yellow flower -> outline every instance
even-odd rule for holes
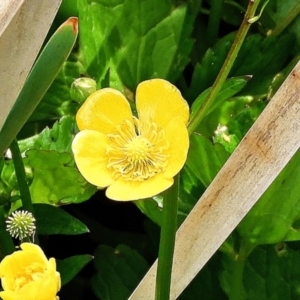
[[[115,200],[136,200],[151,197],[169,188],[174,182],[173,178],[182,168],[186,160],[189,144],[188,132],[186,127],[189,116],[189,109],[188,105],[181,95],[178,89],[167,81],[160,79],[152,79],[139,84],[136,91],[136,105],[138,118],[133,116],[129,103],[122,93],[111,88],[105,88],[97,91],[90,95],[77,113],[76,120],[80,131],[75,137],[72,144],[72,148],[77,166],[82,175],[91,183],[102,188],[107,187],[106,194],[108,198]]]
[[[60,289],[61,280],[60,282],[60,275],[56,270],[56,263],[54,258],[47,259],[41,248],[35,244],[27,243],[22,243],[20,247],[22,250],[15,251],[14,253],[5,257],[0,264],[0,274],[2,285],[4,291],[0,292],[0,297],[4,300],[54,300],[59,298],[55,296]]]

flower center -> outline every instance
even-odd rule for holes
[[[125,180],[138,181],[146,180],[165,170],[167,163],[168,154],[165,152],[169,147],[169,145],[165,139],[165,133],[163,129],[159,128],[156,123],[148,121],[143,123],[134,117],[133,122],[127,120],[117,127],[116,133],[108,135],[111,141],[111,143],[107,150],[108,160],[108,168],[111,169],[115,178],[123,177]]]
[[[26,266],[24,270],[20,271],[20,274],[17,275],[14,281],[14,290],[16,291],[20,290],[23,286],[33,281],[36,281],[44,277],[45,268],[39,263],[34,263],[34,262]]]

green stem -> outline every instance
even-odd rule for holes
[[[269,35],[276,36],[278,35],[285,30],[286,26],[287,28],[291,22],[299,15],[300,11],[300,3],[299,1],[293,9],[291,9],[291,10],[277,26],[271,31]]]
[[[243,275],[245,263],[245,260],[239,256],[241,255],[239,254],[238,258],[236,261],[233,275],[232,276],[233,281],[232,279],[230,294],[229,300],[243,300],[245,299],[244,295],[243,280]]]
[[[33,207],[30,193],[28,185],[26,181],[26,175],[22,157],[21,156],[20,150],[17,142],[15,138],[10,146],[10,149],[12,153],[12,157],[15,169],[15,171],[19,187],[22,204],[23,209],[33,214]]]
[[[222,11],[223,5],[223,0],[212,0],[211,5],[211,9],[210,9],[208,25],[207,32],[207,36],[209,40],[209,46],[210,46],[214,45],[217,40],[218,37],[219,27]]]
[[[244,19],[239,29],[231,47],[223,65],[214,83],[210,92],[200,108],[198,112],[190,121],[188,128],[189,134],[192,134],[196,129],[206,115],[208,110],[211,106],[213,102],[218,94],[230,71],[232,67],[240,49],[248,31],[253,21],[252,21],[255,15],[255,12],[260,0],[250,0],[245,14]]]
[[[28,184],[26,180],[26,175],[22,157],[21,154],[18,143],[16,139],[14,139],[10,146],[10,149],[12,153],[12,157],[14,165],[16,175],[19,187],[21,200],[23,209],[27,211],[32,213],[32,214],[34,218],[34,211],[31,197]],[[33,239],[35,244],[39,244],[39,240],[36,232]],[[30,238],[26,237],[22,242],[30,242]]]
[[[231,282],[229,300],[242,300],[246,299],[244,287],[243,282],[243,276],[246,259],[254,248],[255,247],[251,244],[242,242],[235,264]]]
[[[4,258],[3,257],[12,253],[15,251],[15,247],[12,239],[10,235],[6,229],[6,225],[5,220],[6,220],[5,215],[5,211],[3,206],[1,204],[0,209],[0,254],[0,259]]]
[[[176,232],[177,228],[177,214],[178,202],[179,176],[176,176],[174,180],[174,185],[164,193],[162,218],[161,231],[158,261],[156,280],[156,291],[155,300],[169,300],[173,259]]]

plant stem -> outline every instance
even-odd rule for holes
[[[275,36],[279,35],[280,33],[284,31],[287,26],[299,15],[300,11],[300,2],[298,2],[295,6],[283,19],[268,35]]]
[[[230,288],[230,291],[229,300],[242,300],[246,299],[245,294],[243,282],[243,276],[245,263],[248,256],[254,248],[254,246],[249,244],[242,241],[238,255],[236,260]]]
[[[29,187],[26,180],[26,175],[22,157],[21,158],[21,154],[18,143],[16,139],[14,139],[10,146],[10,149],[12,153],[12,157],[14,165],[16,175],[19,187],[21,200],[23,209],[27,211],[32,213],[32,214],[34,218],[34,211],[32,203],[31,195],[30,194]],[[33,239],[35,244],[39,244],[39,240],[36,232]],[[30,241],[30,237],[27,237],[21,242]]]
[[[156,291],[155,300],[169,300],[170,292],[171,279],[173,259],[176,232],[177,228],[177,212],[178,204],[179,176],[174,177],[174,183],[172,187],[167,190],[164,194],[161,230],[159,251],[158,260],[157,272],[156,279]]]
[[[1,204],[0,209],[0,254],[0,259],[4,258],[3,257],[12,253],[15,251],[15,247],[12,239],[10,235],[6,229],[5,216],[5,211],[3,206]]]
[[[190,121],[188,126],[188,130],[190,135],[196,130],[198,126],[206,115],[208,110],[212,104],[214,100],[218,94],[230,71],[232,67],[240,49],[248,31],[252,23],[252,20],[255,15],[255,12],[260,0],[250,0],[245,14],[244,19],[239,29],[222,67],[214,83],[210,92],[200,108],[197,114]]]
[[[22,204],[23,209],[29,212],[34,213],[33,208],[31,197],[28,185],[26,181],[26,175],[24,166],[19,147],[16,139],[14,139],[10,146],[10,149],[12,153],[12,157],[15,169],[15,171],[20,191],[20,193]]]
[[[243,276],[245,261],[244,259],[240,257],[240,253],[235,263],[235,265],[234,272],[232,276],[232,281],[229,300],[243,300],[245,299],[244,295],[243,280]]]

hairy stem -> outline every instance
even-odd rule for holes
[[[196,129],[206,115],[208,110],[211,106],[213,102],[218,94],[228,75],[232,67],[240,49],[248,31],[252,23],[255,16],[255,12],[260,0],[250,0],[245,14],[244,19],[239,29],[223,65],[214,83],[210,92],[200,108],[198,112],[190,121],[188,128],[189,134],[192,134]]]

